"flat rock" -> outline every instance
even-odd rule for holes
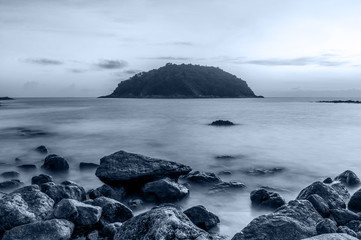
[[[18,178],[20,174],[18,172],[14,171],[10,171],[6,172],[3,172],[1,175],[1,177],[7,178],[11,178],[15,179],[13,178]]]
[[[316,226],[317,222],[323,219],[313,207],[309,201],[305,200],[294,200],[279,208],[273,213],[262,215],[252,220],[241,232],[236,234],[231,240],[276,240],[291,240],[301,239],[317,235]]]
[[[17,167],[23,170],[27,170],[27,171],[31,170],[35,170],[37,168],[36,165],[32,164],[24,164],[22,165],[18,165]]]
[[[14,179],[6,181],[3,182],[0,182],[0,188],[1,190],[5,190],[17,188],[22,186],[24,183],[23,184],[20,180]]]
[[[163,202],[161,203],[170,202],[175,202],[181,200],[187,196],[189,195],[189,190],[184,185],[177,183],[167,178],[163,179],[157,180],[156,181],[147,183],[142,187],[142,193],[145,200],[151,202]]]
[[[214,121],[209,125],[214,126],[232,126],[236,125],[232,122],[228,120],[218,120]]]
[[[60,184],[56,184],[52,182],[45,183],[40,186],[42,191],[55,201],[57,204],[60,200],[69,198],[70,199],[74,199],[80,201],[82,201],[86,199],[86,193],[83,187],[73,182],[67,181],[65,181]]]
[[[54,240],[66,240],[70,239],[74,228],[74,224],[66,220],[62,219],[51,219],[53,220],[42,221],[31,223],[16,227],[10,230],[6,231],[2,240],[49,240],[49,239]]]
[[[92,205],[101,207],[102,209],[102,219],[104,223],[124,222],[129,219],[133,217],[133,213],[131,209],[130,209],[126,206],[118,201],[105,197],[99,197],[93,201]]]
[[[65,171],[69,169],[69,165],[67,161],[62,157],[59,156],[55,154],[49,154],[44,160],[44,164],[43,162],[42,168],[53,171]]]
[[[53,178],[49,175],[45,174],[40,174],[40,175],[32,177],[31,181],[33,185],[34,184],[39,185],[50,182],[53,182]]]
[[[310,238],[306,238],[302,240],[356,240],[358,239],[347,234],[341,233],[333,233],[331,234],[324,234],[316,236]]]
[[[266,189],[258,189],[256,190],[255,190],[250,193],[250,197],[252,204],[252,206],[257,208],[276,209],[285,204],[285,200],[277,193],[265,190]]]
[[[84,162],[80,162],[79,167],[81,170],[91,169],[95,169],[99,167],[99,164],[91,163]]]
[[[179,163],[163,160],[152,158],[138,154],[130,153],[124,151],[120,151],[105,157],[100,160],[100,165],[96,172],[96,176],[105,183],[116,186],[122,185],[126,186],[142,185],[145,183],[168,177],[176,180],[179,176],[187,174],[191,171],[190,167]]]
[[[216,226],[220,221],[218,217],[213,213],[207,210],[204,206],[200,205],[189,208],[183,213],[198,227],[207,231]]]

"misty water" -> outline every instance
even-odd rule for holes
[[[347,169],[353,170],[361,176],[361,105],[318,103],[314,101],[326,99],[298,98],[231,99],[107,99],[83,98],[25,98],[12,101],[3,101],[0,107],[0,172],[15,170],[20,172],[20,180],[29,185],[31,177],[42,172],[41,165],[44,157],[31,150],[40,145],[46,145],[51,152],[66,157],[70,164],[70,172],[54,176],[55,181],[72,180],[82,185],[87,189],[98,187],[102,184],[94,174],[95,170],[79,171],[79,162],[91,162],[98,163],[101,157],[122,150],[178,162],[189,165],[195,170],[206,171],[217,173],[224,170],[231,171],[232,175],[220,177],[226,181],[235,180],[245,183],[247,188],[241,191],[213,194],[209,194],[207,189],[191,188],[191,193],[188,199],[180,203],[184,209],[196,205],[202,204],[220,217],[221,222],[217,231],[231,237],[242,229],[255,217],[266,212],[251,209],[249,197],[250,191],[262,186],[274,188],[287,200],[294,199],[302,188],[317,180],[322,180],[328,176],[333,177]],[[238,125],[230,127],[215,127],[207,125],[217,119],[231,120]],[[255,169],[271,169],[276,167],[284,170],[273,174],[249,174]],[[25,171],[17,168],[21,164],[36,164],[38,169]],[[35,136],[30,136],[24,129],[32,130],[39,133]],[[234,156],[230,159],[220,159],[216,157],[225,155]]]

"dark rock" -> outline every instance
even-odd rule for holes
[[[346,205],[344,201],[338,193],[331,187],[321,182],[315,182],[301,191],[298,196],[297,199],[307,199],[310,195],[315,194],[317,194],[325,200],[331,209],[336,208],[334,209],[341,208],[346,208]]]
[[[99,232],[97,230],[93,230],[95,231],[90,232],[87,237],[87,240],[101,240],[99,237]]]
[[[41,221],[24,225],[16,227],[8,231],[6,231],[3,240],[44,240],[48,239],[55,240],[66,240],[70,239],[74,228],[74,224],[66,220],[62,219],[51,219],[53,220]]]
[[[188,217],[176,208],[167,204],[166,206],[155,207],[149,211],[134,217],[125,222],[119,229],[113,240],[126,240],[153,239],[170,239],[174,240],[193,239],[200,239],[205,240],[213,238],[206,232],[197,227],[190,221]]]
[[[273,213],[262,215],[252,220],[241,232],[236,234],[231,240],[275,240],[273,239],[282,240],[301,239],[317,235],[316,228],[316,223],[323,219],[313,207],[309,201],[305,200],[294,200],[296,201],[291,201],[286,205],[279,208]]]
[[[216,174],[209,172],[205,172],[195,171],[190,173],[184,178],[188,181],[192,183],[201,184],[211,184],[218,183],[222,182],[220,178],[215,175]]]
[[[1,175],[2,177],[7,178],[17,178],[19,177],[19,173],[15,171],[9,171],[7,172],[3,172]]]
[[[253,207],[262,208],[272,209],[276,209],[281,206],[285,204],[285,200],[277,193],[268,191],[264,189],[258,189],[256,190],[255,190],[250,193],[250,197],[252,204]]]
[[[311,202],[313,206],[318,212],[324,218],[329,216],[330,214],[330,209],[326,201],[321,197],[317,194],[312,194],[307,197],[307,200]]]
[[[243,183],[236,181],[231,181],[229,182],[222,182],[214,184],[209,190],[208,193],[211,194],[223,193],[231,191],[235,191],[242,190],[246,187]]]
[[[189,192],[188,188],[187,188],[181,184],[177,183],[173,181],[168,178],[164,178],[166,179],[162,179],[152,182],[146,183],[142,188],[142,192],[143,196],[146,201],[155,202],[173,202],[178,201],[188,196]]]
[[[200,205],[190,208],[183,212],[196,226],[207,231],[216,226],[220,221],[218,217],[214,214],[213,213],[208,211],[204,206]]]
[[[157,159],[152,158],[132,153],[128,153],[124,151],[120,151],[105,157],[100,160],[100,165],[96,172],[96,176],[106,183],[115,186],[120,185],[127,186],[142,185],[146,183],[167,177],[174,179],[177,179],[179,176],[187,174],[191,171],[190,167],[174,162]]]
[[[218,160],[232,160],[236,158],[235,156],[227,155],[224,155],[220,156],[216,156],[215,158]]]
[[[345,226],[339,226],[337,230],[337,233],[345,233],[351,236],[356,237],[357,237],[357,233],[355,232],[349,228]]]
[[[350,209],[352,211],[357,212],[361,212],[361,189],[360,189],[354,193],[351,198],[349,202],[348,203],[348,209]]]
[[[127,205],[128,205],[130,209],[134,210],[138,210],[143,208],[144,206],[143,201],[140,199],[131,199],[129,200]]]
[[[330,101],[317,101],[320,103],[348,103],[357,104],[361,104],[361,101],[347,100],[334,100]]]
[[[116,222],[118,223],[113,223],[105,225],[102,229],[100,233],[101,236],[106,238],[109,239],[113,239],[115,235],[118,231],[122,225],[122,223]]]
[[[337,227],[334,221],[330,220],[331,219],[326,218],[317,223],[316,228],[317,234],[335,233],[337,232]]]
[[[103,194],[101,194],[98,190],[94,189],[91,189],[87,191],[87,196],[91,199],[95,199],[99,197],[103,196]]]
[[[103,196],[114,199],[118,201],[122,201],[125,197],[126,194],[125,189],[126,188],[120,187],[115,187],[105,184],[100,187],[96,189],[90,197],[93,198],[94,196],[94,199],[101,196]],[[99,195],[100,193],[100,196]]]
[[[361,230],[361,220],[353,220],[349,222],[345,225],[354,231],[356,232],[360,232]]]
[[[44,174],[40,174],[40,175],[32,177],[31,181],[33,185],[34,184],[40,185],[42,184],[50,182],[53,182],[53,178],[51,176]]]
[[[356,240],[358,239],[347,234],[341,233],[332,233],[330,234],[324,234],[316,236],[310,238],[302,239],[305,240]]]
[[[1,190],[12,189],[20,187],[25,183],[23,183],[20,181],[16,179],[11,179],[13,180],[3,181],[5,182],[0,182],[0,188]]]
[[[51,199],[52,198],[57,204],[60,200],[69,198],[70,199],[74,199],[80,201],[82,201],[86,199],[86,193],[83,187],[80,186],[75,183],[66,181],[60,184],[56,184],[52,182],[49,182],[41,185],[41,191],[48,195]]]
[[[55,154],[50,154],[52,155],[48,155],[44,160],[44,164],[43,162],[42,168],[53,171],[65,171],[69,169],[69,165],[67,161],[63,158]]]
[[[331,209],[331,215],[338,225],[345,225],[349,222],[353,220],[361,220],[361,217],[357,214],[349,210],[345,209]]]
[[[215,126],[231,126],[236,125],[232,122],[227,120],[215,120],[217,121],[213,121],[210,125]]]
[[[0,100],[4,101],[5,100],[15,100],[13,98],[7,97],[0,97]]]
[[[280,173],[284,171],[284,168],[276,167],[267,169],[258,168],[250,169],[243,171],[245,174],[254,176],[271,175],[278,173]]]
[[[113,199],[112,199],[105,197],[99,197],[93,201],[93,206],[98,206],[102,208],[102,218],[103,222],[108,223],[123,222],[133,217],[133,213],[131,209],[119,202]]]
[[[322,182],[328,184],[329,184],[333,182],[332,178],[328,177]]]
[[[348,190],[347,189],[342,183],[338,182],[333,182],[333,183],[329,185],[339,194],[344,201],[347,201],[351,196]]]
[[[37,146],[39,147],[35,148],[35,152],[36,151],[42,154],[47,154],[48,153],[48,149],[43,145],[40,145],[42,146]]]
[[[63,199],[58,203],[54,209],[54,216],[58,218],[63,218],[72,221],[78,225],[87,226],[91,226],[97,223],[100,219],[102,212],[102,208],[97,206],[86,204],[73,199]]]
[[[221,171],[217,174],[220,175],[228,176],[232,175],[232,172],[231,171]]]
[[[345,185],[349,187],[355,187],[359,185],[361,181],[360,180],[356,174],[352,171],[350,170],[346,170],[335,178],[335,180],[337,180],[344,184]]]
[[[17,166],[19,168],[23,170],[35,170],[37,168],[36,165],[32,164],[25,164]]]
[[[99,164],[92,163],[80,162],[79,167],[81,170],[90,169],[94,169],[99,167]]]

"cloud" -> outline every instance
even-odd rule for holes
[[[28,58],[23,61],[25,62],[34,64],[43,65],[62,65],[63,63],[63,62],[58,60],[45,58]]]
[[[109,70],[116,69],[120,69],[124,68],[129,64],[126,61],[122,60],[100,60],[99,62],[95,64],[95,66],[101,69],[105,69]]]

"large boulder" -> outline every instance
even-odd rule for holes
[[[356,240],[358,239],[354,237],[344,233],[331,233],[329,234],[324,234],[316,236],[310,238],[306,238],[302,240]]]
[[[361,189],[360,189],[354,193],[351,198],[349,202],[348,203],[348,209],[349,209],[355,212],[361,212]]]
[[[323,198],[331,209],[338,208],[346,208],[346,204],[342,198],[333,188],[328,185],[318,181],[313,183],[309,186],[302,190],[299,194],[297,198],[299,200],[303,199],[307,199],[310,195],[315,194],[316,194]]]
[[[145,200],[151,202],[160,202],[164,203],[169,202],[175,202],[180,200],[187,196],[188,196],[189,192],[188,188],[187,188],[183,185],[175,182],[169,179],[170,178],[164,178],[166,179],[155,180],[157,181],[146,183],[142,188],[142,193]]]
[[[281,206],[285,205],[285,200],[277,193],[268,191],[265,189],[259,189],[255,190],[250,193],[250,197],[252,204],[253,207],[259,208],[276,209]]]
[[[344,184],[345,185],[349,187],[355,187],[359,185],[360,185],[361,182],[357,175],[352,171],[350,170],[346,170],[335,178],[335,180],[337,180]]]
[[[119,229],[113,240],[128,240],[151,239],[165,239],[179,240],[188,239],[207,240],[213,238],[208,233],[194,225],[184,213],[172,206],[159,206],[161,207],[156,207],[147,212],[132,218],[125,222]]]
[[[55,154],[49,154],[44,160],[44,164],[43,162],[42,168],[53,171],[65,171],[69,169],[69,165],[67,161],[62,157],[59,156]]]
[[[146,183],[167,177],[175,179],[182,175],[188,174],[192,169],[188,166],[174,162],[152,158],[137,154],[125,152],[126,151],[120,151],[104,157],[100,160],[100,165],[96,171],[96,175],[99,179],[108,184],[117,186],[122,185],[126,186],[133,185],[131,186],[138,185],[140,186]]]
[[[57,204],[60,200],[69,198],[70,199],[74,199],[80,201],[82,201],[86,199],[86,193],[85,189],[81,186],[73,182],[69,181],[65,181],[60,184],[56,184],[52,182],[49,182],[41,185],[41,191],[48,195],[51,199],[52,198]]]
[[[53,220],[42,221],[31,223],[13,228],[10,230],[6,231],[2,240],[49,240],[49,239],[54,240],[66,240],[70,239],[74,228],[74,224],[64,219],[60,220],[56,219],[51,219]]]
[[[262,215],[252,220],[241,232],[236,234],[231,240],[275,240],[273,239],[282,240],[296,240],[314,236],[317,235],[316,226],[317,222],[323,219],[314,208],[310,202],[306,200],[294,200],[279,208],[273,213]]]
[[[199,206],[195,206],[184,211],[184,214],[197,226],[207,231],[216,226],[220,221],[218,217],[213,213],[207,210],[204,206],[200,205]]]
[[[129,219],[133,217],[133,211],[123,204],[113,199],[112,199],[105,197],[100,197],[96,199],[91,203],[95,206],[98,206],[102,208],[102,217],[103,223],[107,223],[124,222]]]

